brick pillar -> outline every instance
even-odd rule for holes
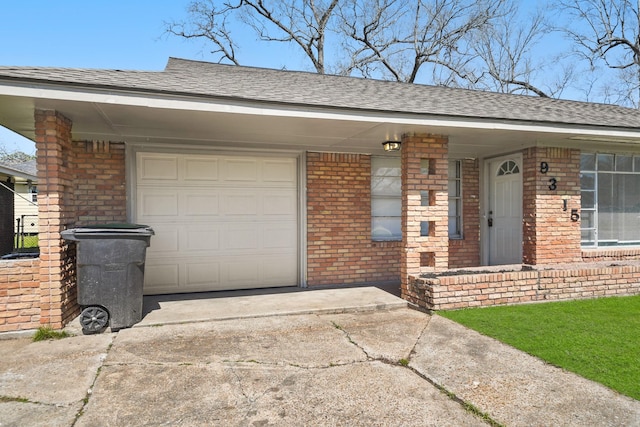
[[[580,222],[571,220],[571,209],[580,209],[580,151],[575,149],[544,147],[532,147],[523,152],[523,261],[526,265],[581,262],[580,234]],[[567,211],[563,210],[566,199]]]
[[[59,329],[79,311],[76,302],[76,293],[74,263],[75,251],[61,240],[60,231],[74,221],[74,195],[72,185],[72,167],[73,153],[71,139],[71,121],[55,111],[43,110],[35,110],[35,125],[37,156],[38,176],[39,245],[40,249],[40,306],[41,312],[40,323]]]
[[[446,137],[426,135],[403,136],[401,148],[402,182],[402,220],[403,250],[401,254],[401,278],[403,294],[407,292],[409,276],[417,277],[422,272],[438,272],[446,270],[449,263],[448,254],[448,141]]]

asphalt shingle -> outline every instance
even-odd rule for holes
[[[104,88],[159,93],[282,104],[300,107],[316,107],[423,115],[428,116],[517,121],[522,122],[608,127],[640,130],[640,111],[619,106],[460,89],[310,73],[235,66],[171,58],[164,71],[109,70],[36,67],[0,67],[0,80],[34,81],[91,88]]]

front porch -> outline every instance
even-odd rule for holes
[[[529,303],[558,300],[565,300],[630,295],[640,293],[640,265],[637,260],[613,260],[564,264],[514,265],[488,266],[460,269],[452,269],[438,273],[428,272],[409,276],[407,283],[402,289],[403,297],[413,304],[433,310],[444,310],[507,304]]]

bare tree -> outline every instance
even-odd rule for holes
[[[467,65],[472,58],[468,40],[489,29],[493,21],[506,14],[508,2],[504,0],[381,0],[365,2],[352,0],[344,3],[341,9],[341,29],[347,38],[345,45],[351,54],[351,65],[346,71],[356,69],[365,77],[382,77],[405,82],[414,82],[426,66],[431,73],[431,82],[438,84],[454,84],[460,79],[473,82],[477,78]]]
[[[593,70],[601,63],[610,69],[616,71],[615,75],[618,80],[614,85],[609,81],[602,88],[606,100],[640,107],[640,0],[560,0],[561,11],[573,18],[563,30],[573,42],[575,47],[575,53],[589,62]]]
[[[250,29],[260,41],[291,43],[299,48],[317,72],[385,79],[412,83],[418,81],[435,84],[534,94],[541,96],[555,96],[562,90],[562,80],[545,87],[533,85],[532,79],[539,66],[531,61],[531,47],[548,31],[540,14],[525,27],[514,21],[515,0],[283,0],[279,1],[257,0],[195,0],[189,4],[187,20],[165,24],[167,32],[185,38],[200,38],[211,42],[218,60],[240,65],[238,39],[231,31],[238,28]]]
[[[339,0],[297,0],[287,1],[239,0],[235,2],[208,0],[198,0],[190,3],[188,7],[189,20],[185,21],[177,21],[166,23],[166,29],[169,33],[186,38],[204,38],[212,42],[215,47],[212,54],[218,54],[220,60],[226,60],[238,65],[237,47],[228,24],[230,20],[237,19],[252,28],[260,40],[272,42],[294,43],[299,46],[311,62],[317,73],[323,74],[325,70],[325,41],[327,25]]]

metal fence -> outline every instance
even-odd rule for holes
[[[14,235],[14,252],[37,252],[38,248],[37,215],[22,215],[18,218],[16,218],[16,231]]]

